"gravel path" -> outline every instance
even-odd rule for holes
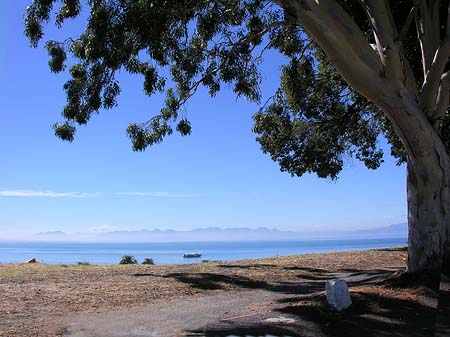
[[[230,322],[239,320],[241,316],[250,317],[263,314],[269,305],[273,305],[273,301],[281,295],[261,290],[252,290],[250,291],[234,291],[212,296],[196,299],[180,300],[150,305],[138,310],[119,310],[92,316],[81,315],[75,318],[69,323],[65,335],[73,337],[128,337],[141,336],[161,337],[199,335],[188,332],[201,330],[206,326],[215,324],[219,322]]]

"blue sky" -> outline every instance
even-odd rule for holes
[[[0,178],[0,237],[9,238],[22,232],[37,232],[50,230],[87,231],[97,227],[140,229],[166,228],[183,229],[212,226],[227,227],[264,227],[287,229],[300,229],[320,227],[364,228],[404,222],[406,218],[405,167],[395,167],[394,160],[387,156],[381,170],[369,171],[356,160],[348,159],[345,170],[338,181],[321,180],[310,174],[297,179],[280,172],[277,164],[261,152],[252,132],[252,116],[258,107],[243,100],[237,100],[230,91],[224,91],[212,100],[202,91],[187,104],[187,116],[192,121],[193,131],[191,137],[171,136],[162,143],[142,153],[133,152],[125,131],[128,123],[145,121],[161,107],[161,97],[148,98],[143,93],[141,77],[121,74],[119,79],[123,90],[117,109],[101,112],[85,127],[80,128],[73,144],[62,142],[53,135],[52,124],[61,120],[60,112],[65,102],[62,86],[67,78],[66,74],[52,75],[47,66],[48,58],[41,45],[39,49],[31,49],[23,33],[23,13],[30,0],[0,1],[0,34],[2,47],[0,51],[0,101],[0,151],[2,164]],[[281,61],[277,56],[269,56],[263,68],[264,92],[270,92]],[[79,31],[80,27],[71,23],[63,35]],[[62,35],[52,27],[48,37],[57,37]]]

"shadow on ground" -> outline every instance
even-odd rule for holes
[[[270,335],[279,337],[283,336],[300,337],[322,336],[337,337],[382,337],[386,336],[411,337],[434,336],[434,315],[435,311],[431,308],[408,300],[394,300],[383,297],[375,297],[369,294],[352,293],[354,303],[350,309],[341,314],[329,310],[321,297],[307,305],[301,302],[276,309],[272,314],[293,318],[297,322],[290,325],[277,326],[265,323],[262,318],[258,321],[229,324],[220,324],[195,331],[191,331],[188,333],[200,333],[204,336],[266,336]]]
[[[208,273],[172,273],[164,275],[148,274],[138,274],[134,276],[149,276],[175,279],[196,288],[205,289],[225,289],[230,286],[248,289],[260,289],[279,294],[271,311],[250,317],[244,317],[204,327],[200,330],[186,332],[188,336],[257,336],[297,336],[306,337],[310,336],[357,337],[393,336],[402,337],[423,337],[434,336],[436,317],[436,309],[428,303],[422,303],[404,298],[394,298],[368,292],[352,292],[353,305],[343,313],[338,313],[328,308],[323,290],[325,280],[340,278],[347,280],[349,286],[379,285],[388,284],[398,273],[399,269],[367,270],[344,270],[337,272],[327,272],[327,270],[295,267],[287,267],[291,270],[298,270],[298,282],[274,283],[259,281],[243,276]],[[291,323],[275,324],[266,322],[267,317],[283,317],[292,319]],[[441,336],[449,336],[448,318],[441,323],[441,329],[446,332]],[[260,268],[260,265],[246,266],[223,265],[224,268]],[[446,302],[450,292],[445,292]]]
[[[439,297],[438,308],[438,313],[437,320],[435,337],[446,337],[450,336],[450,278],[444,275],[441,276],[441,281]]]

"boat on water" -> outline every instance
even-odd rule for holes
[[[186,253],[182,256],[185,258],[198,258],[202,256],[202,254],[198,253]]]

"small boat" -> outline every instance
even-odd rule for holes
[[[202,254],[198,253],[186,253],[182,256],[185,258],[198,258],[202,256]]]

